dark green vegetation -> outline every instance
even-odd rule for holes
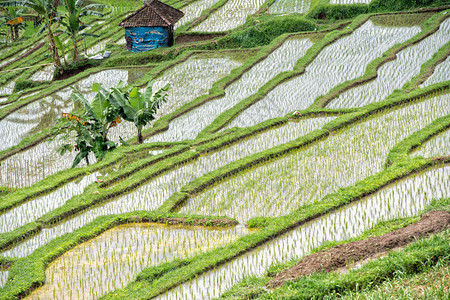
[[[16,79],[15,92],[0,107],[0,123],[19,110],[98,72],[111,68],[146,67],[145,75],[136,81],[135,86],[145,87],[153,77],[156,81],[174,68],[187,62],[198,53],[210,54],[212,58],[233,56],[242,64],[215,82],[203,94],[179,106],[143,130],[143,125],[153,119],[147,116],[145,123],[137,117],[140,106],[134,107],[131,98],[136,98],[138,89],[124,93],[130,100],[116,101],[121,117],[137,123],[138,135],[126,140],[129,145],[115,146],[104,152],[98,162],[89,166],[61,170],[28,187],[17,189],[0,185],[0,216],[89,174],[99,171],[105,174],[99,181],[88,184],[82,193],[74,195],[58,207],[10,231],[0,233],[0,251],[12,249],[48,230],[142,187],[165,175],[201,161],[203,157],[242,143],[249,138],[267,134],[273,129],[287,124],[327,116],[337,117],[325,125],[287,142],[227,163],[205,173],[195,174],[167,197],[153,210],[142,210],[101,216],[72,232],[55,238],[25,257],[0,256],[0,269],[9,271],[9,278],[4,288],[0,288],[0,299],[12,299],[26,295],[49,280],[44,272],[50,263],[80,244],[97,237],[106,231],[121,224],[149,222],[173,224],[167,220],[176,218],[186,225],[232,225],[236,223],[228,216],[176,213],[193,198],[248,171],[305,150],[368,120],[436,97],[448,95],[450,82],[444,81],[425,87],[420,87],[449,55],[449,43],[442,47],[421,67],[421,71],[402,87],[383,100],[358,108],[329,109],[324,107],[342,93],[374,79],[382,65],[395,59],[400,51],[416,44],[435,33],[448,17],[448,8],[435,8],[448,5],[448,1],[374,1],[368,5],[330,5],[323,1],[314,1],[306,15],[270,16],[266,9],[276,1],[266,1],[257,14],[250,16],[244,24],[210,40],[181,44],[144,53],[130,53],[117,43],[124,35],[116,23],[137,5],[131,1],[121,1],[122,7],[112,7],[101,25],[91,17],[92,31],[100,37],[87,36],[85,41],[88,49],[102,41],[109,41],[105,48],[112,51],[112,57],[102,61],[91,61],[88,69],[82,62],[66,66],[65,72],[78,69],[79,73],[51,83],[30,81],[30,77],[49,61],[47,44],[3,68],[8,72],[0,73],[0,87]],[[314,203],[303,204],[278,217],[256,217],[245,222],[248,227],[257,229],[233,242],[191,258],[173,260],[143,269],[132,282],[105,295],[105,299],[133,299],[154,297],[242,256],[287,232],[334,211],[345,208],[405,177],[440,166],[448,166],[450,157],[411,158],[410,152],[450,129],[450,115],[432,120],[430,124],[408,136],[391,149],[380,171],[349,186],[343,186]],[[422,31],[408,40],[394,46],[368,64],[363,75],[335,86],[317,99],[311,107],[299,111],[293,106],[290,113],[244,128],[220,130],[249,107],[259,102],[278,86],[307,72],[307,68],[327,46],[351,34],[369,20],[379,26],[420,26]],[[261,287],[275,274],[292,265],[296,260],[269,268],[263,278],[247,278],[223,296],[237,299],[257,296],[265,298],[291,297],[308,298],[312,296],[319,298],[371,291],[374,285],[422,274],[449,264],[448,231],[416,242],[401,252],[392,253],[386,259],[374,261],[346,275],[318,274],[284,286],[270,294]],[[297,59],[287,71],[281,72],[260,86],[258,90],[222,113],[200,131],[195,139],[135,145],[170,128],[177,119],[225,95],[227,87],[239,80],[256,65],[266,59],[291,37],[309,38],[313,43],[304,56]],[[23,152],[53,135],[52,129],[48,128],[23,139],[17,144],[0,152],[0,162]],[[352,240],[377,236],[418,221],[416,216],[383,222]],[[41,37],[18,38],[12,48],[0,48],[0,58],[5,61],[43,41]],[[177,34],[187,34],[193,38],[207,34],[187,31],[225,5],[227,1],[220,1],[204,10],[199,19],[194,19],[177,29]],[[433,201],[427,209],[449,210],[449,198]],[[188,5],[188,1],[164,1],[180,9]],[[118,114],[105,118],[101,125],[108,127]],[[333,246],[337,243],[325,243],[314,251]],[[160,154],[148,155],[152,150],[164,150]],[[417,13],[417,8],[426,7]],[[28,66],[32,68],[17,70]]]

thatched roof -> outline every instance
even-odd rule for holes
[[[157,0],[151,0],[140,8],[136,11],[124,19],[123,18],[122,22],[118,25],[124,27],[156,27],[163,26],[161,27],[169,26],[174,24],[185,15],[183,12],[170,6],[163,3]]]

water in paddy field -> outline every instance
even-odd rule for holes
[[[0,151],[8,148],[17,144],[24,138],[48,128],[55,124],[57,118],[61,117],[61,112],[70,113],[75,108],[74,103],[70,96],[73,92],[71,88],[66,88],[41,99],[37,100],[9,115],[4,119],[0,121],[0,140],[4,141],[0,146]],[[145,69],[137,68],[132,69],[115,69],[102,71],[91,75],[71,86],[79,90],[89,100],[93,98],[92,83],[101,83],[102,87],[108,89],[115,86],[121,81],[132,84],[146,73]],[[46,152],[37,158],[39,161],[22,161],[14,156],[7,160],[11,170],[17,165],[21,168],[24,164],[29,166],[32,169],[40,169],[42,165],[47,161],[57,160],[59,155],[55,151],[51,153]],[[70,167],[73,159],[69,158],[63,164]],[[57,165],[50,173],[45,173],[45,177],[59,170]],[[118,137],[114,137],[115,129],[111,131],[112,137],[118,141]],[[129,138],[124,133],[123,136],[124,139]],[[31,173],[37,173],[37,170],[32,170]],[[50,148],[57,148],[57,146],[52,147],[47,145]],[[28,98],[33,95],[27,95]]]
[[[420,87],[424,87],[450,80],[450,55],[445,61],[436,66],[436,67],[433,73]]]
[[[183,11],[184,15],[175,25],[174,28],[175,29],[185,24],[194,20],[199,17],[204,10],[210,8],[220,0],[198,0],[180,9]]]
[[[293,259],[308,255],[312,249],[327,242],[344,240],[355,237],[382,221],[390,220],[395,218],[413,216],[419,212],[434,199],[450,197],[450,183],[448,179],[450,175],[450,166],[446,166],[429,170],[417,175],[410,176],[382,189],[374,194],[366,197],[356,203],[307,223],[296,229],[290,231],[208,272],[173,289],[156,299],[211,299],[217,297],[247,276],[261,276],[272,264],[285,263]]]
[[[93,207],[79,215],[74,217],[51,228],[45,228],[37,235],[9,250],[2,253],[3,256],[15,256],[22,257],[28,255],[36,249],[46,244],[51,240],[64,234],[69,233],[91,222],[99,216],[143,210],[153,210],[157,208],[175,192],[192,180],[234,161],[292,140],[320,127],[333,118],[320,118],[304,120],[297,124],[293,123],[268,131],[227,148],[208,155],[202,156],[193,162],[166,173],[153,179],[127,194],[120,196],[105,204]]]
[[[188,139],[194,139],[197,135],[202,130],[221,114],[252,94],[256,93],[258,89],[278,74],[292,69],[296,61],[301,58],[312,45],[312,42],[308,39],[294,37],[288,39],[278,48],[262,61],[253,66],[250,70],[246,71],[240,78],[225,88],[225,96],[212,100],[193,110],[186,113],[170,122],[168,130],[162,133],[147,139],[146,142],[165,141],[176,141]]]
[[[66,201],[74,196],[82,193],[85,187],[94,182],[95,180],[100,174],[96,172],[73,181],[66,184],[52,192],[48,193],[47,195],[41,196],[33,200],[28,201],[23,204],[17,206],[8,211],[4,212],[0,215],[0,233],[10,232],[19,227],[34,221],[49,212],[63,205]]]
[[[277,0],[269,7],[268,12],[270,14],[281,14],[298,13],[302,14],[307,13],[309,9],[311,4],[311,0]]]
[[[411,156],[414,157],[421,156],[425,158],[444,156],[450,155],[450,131],[449,129],[437,135],[424,143],[418,148],[412,152]]]
[[[70,250],[50,264],[46,270],[46,284],[33,292],[25,299],[96,299],[113,290],[123,288],[131,281],[145,268],[158,265],[178,259],[187,258],[233,242],[249,231],[244,226],[222,229],[217,228],[170,226],[143,223],[139,224],[122,225],[109,230],[101,235]]]
[[[245,23],[248,16],[252,15],[258,11],[260,7],[264,4],[264,0],[229,0],[223,6],[213,13],[209,15],[209,17],[198,25],[191,29],[191,31],[214,32],[226,31],[237,27]]]
[[[358,86],[343,93],[328,105],[329,108],[339,108],[360,107],[375,102],[383,100],[396,89],[400,89],[406,83],[419,74],[423,63],[432,58],[433,54],[450,41],[450,19],[446,19],[441,25],[438,31],[418,43],[403,50],[396,54],[396,59],[382,65],[377,72],[378,76],[373,80],[363,85]],[[436,79],[448,77],[448,72],[444,75],[439,75],[446,72],[445,70],[449,71],[448,66],[443,63],[437,67]]]
[[[55,67],[54,65],[50,65],[43,68],[43,69],[37,72],[31,76],[30,80],[35,81],[50,81],[54,78],[53,77],[55,71]]]
[[[373,0],[330,0],[330,4],[355,4],[360,3],[367,4],[371,2]]]
[[[398,143],[416,131],[421,129],[436,119],[450,113],[450,94],[440,96],[415,104],[406,106],[374,117],[333,134],[324,140],[304,149],[249,170],[230,178],[198,195],[189,199],[187,204],[179,211],[186,214],[226,215],[234,218],[243,223],[247,222],[250,218],[261,216],[272,217],[288,214],[301,205],[319,201],[327,194],[335,192],[341,188],[350,186],[361,180],[382,170],[387,156],[391,149]]]
[[[371,61],[380,56],[387,50],[396,44],[406,41],[420,31],[420,27],[394,27],[376,26],[369,20],[351,34],[340,39],[323,49],[318,55],[307,67],[303,74],[279,85],[270,92],[262,99],[244,111],[230,123],[229,127],[244,127],[251,126],[269,119],[283,116],[295,110],[308,108],[318,96],[325,94],[335,86],[346,81],[363,75],[366,67]]]
[[[8,271],[1,271],[0,269],[0,287],[3,287],[5,284],[7,280],[9,273]]]

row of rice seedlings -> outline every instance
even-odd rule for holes
[[[27,51],[29,50],[27,49],[25,49],[23,50],[17,54],[17,55],[10,58],[1,62],[0,63],[0,69],[5,65],[10,62],[17,58],[18,57],[23,54]]]
[[[60,117],[62,112],[70,112],[74,109],[74,104],[70,97],[73,89],[66,88],[42,99],[38,101],[33,102],[11,114],[4,119],[0,121],[0,140],[4,141],[0,146],[1,151],[17,144],[25,137],[29,135],[40,131],[53,125],[56,119]],[[106,70],[94,74],[72,85],[77,88],[84,94],[86,98],[93,98],[92,87],[92,83],[101,83],[103,87],[107,88],[115,86],[121,81],[127,81],[128,75],[128,71],[124,70]]]
[[[211,32],[215,32],[226,31],[237,27],[245,23],[247,17],[256,13],[261,6],[266,1],[262,0],[229,0],[223,6],[213,13],[205,20],[201,23],[193,28],[191,31]]]
[[[445,61],[441,63],[437,66],[436,67],[433,73],[420,87],[426,87],[434,84],[439,83],[450,80],[450,55]]]
[[[58,139],[50,142],[42,142],[27,150],[18,153],[0,162],[0,185],[18,188],[32,185],[50,175],[64,169],[70,168],[77,153],[73,152],[61,156],[57,151],[61,143]],[[74,85],[82,90],[84,95],[90,98],[94,95],[91,91],[90,87],[93,82],[102,82],[103,86],[108,87],[114,86],[118,80],[123,80],[131,83],[139,76],[140,69],[129,69],[127,70],[109,70],[92,75],[93,76]],[[117,126],[110,129],[108,139],[119,143],[119,136],[125,140],[129,139],[137,134],[133,123],[128,122],[122,122]],[[65,89],[59,93],[64,93],[64,98],[70,98],[71,89]],[[90,162],[96,162],[95,157],[90,157]],[[74,143],[75,136],[70,139]],[[60,115],[55,115],[54,118],[60,117]],[[62,110],[67,113],[70,110]]]
[[[97,43],[91,47],[87,49],[86,50],[86,54],[89,55],[93,55],[98,53],[104,51],[107,43],[110,42],[110,39],[105,39]]]
[[[2,142],[0,146],[0,150],[4,150],[19,143],[22,139],[33,133],[36,133],[51,126],[55,121],[60,116],[62,112],[69,112],[73,110],[74,106],[73,101],[69,99],[70,91],[66,89],[44,98],[38,101],[33,102],[26,106],[7,116],[7,117],[0,121],[0,139]]]
[[[0,162],[0,185],[15,188],[20,188],[33,185],[48,176],[65,169],[70,168],[77,153],[75,152],[67,153],[62,157],[57,151],[61,144],[59,141],[52,141],[50,142],[42,142],[27,150],[18,153]]]
[[[297,153],[275,160],[268,164],[262,165],[230,179],[211,189],[189,200],[186,206],[181,209],[182,213],[225,215],[236,218],[239,222],[245,222],[250,218],[259,216],[272,217],[287,214],[300,205],[318,201],[325,195],[336,191],[340,188],[352,185],[366,177],[381,171],[387,155],[393,146],[411,134],[427,125],[437,118],[447,115],[450,111],[450,95],[445,95],[420,103],[405,107],[371,119],[348,128],[329,137],[325,140]]]
[[[7,280],[9,272],[8,271],[4,271],[0,270],[0,287],[3,287],[5,284]]]
[[[15,84],[15,80],[11,80],[13,81],[9,81],[5,86],[1,87],[0,88],[0,94],[3,95],[12,94],[14,90]]]
[[[157,299],[208,299],[215,298],[247,276],[261,276],[270,265],[283,263],[309,254],[312,249],[328,242],[343,240],[355,237],[380,222],[400,217],[408,217],[416,214],[434,199],[450,196],[450,185],[448,179],[450,175],[450,166],[429,170],[416,176],[411,176],[381,190],[375,194],[368,196],[356,204],[314,220],[275,239],[237,258],[169,291]]]
[[[92,183],[100,174],[98,173],[92,173],[74,181],[68,183],[48,194],[27,202],[12,209],[0,215],[0,233],[8,232],[20,227],[21,226],[34,221],[45,214],[62,205],[69,199],[76,195],[81,194],[86,186]]]
[[[168,101],[162,104],[160,108],[155,115],[155,121],[163,116],[171,113],[180,107],[189,102],[202,95],[206,95],[214,83],[220,79],[228,75],[232,69],[239,67],[241,63],[228,57],[210,57],[203,55],[194,55],[184,62],[176,65],[165,72],[160,77],[156,79],[153,88],[154,92],[170,83],[168,94]],[[130,137],[137,135],[135,127],[127,122],[123,122],[111,131],[110,136],[115,137],[119,135],[124,139],[124,135]],[[152,126],[151,122],[147,127]]]
[[[184,15],[175,25],[175,29],[189,22],[190,22],[199,17],[204,10],[211,7],[216,3],[219,1],[217,0],[198,0],[193,3],[186,6],[181,9],[183,11]]]
[[[299,13],[303,14],[307,12],[308,12],[309,9],[311,4],[311,0],[277,0],[269,7],[268,12],[270,14],[278,14]]]
[[[225,111],[258,91],[261,87],[278,74],[282,72],[291,70],[298,59],[301,58],[312,45],[312,42],[308,39],[300,39],[295,37],[287,40],[264,60],[255,65],[249,70],[243,74],[241,78],[234,82],[225,89],[225,96],[211,101],[179,117],[171,122],[168,130],[160,134],[147,139],[146,142],[161,141],[176,141],[195,138],[199,132],[212,122],[216,118]]]
[[[200,227],[169,226],[153,224],[128,224],[111,229],[97,237],[72,249],[50,264],[46,270],[46,284],[33,292],[27,299],[96,299],[111,291],[125,287],[144,268],[157,265],[177,259],[187,258],[232,242],[249,231],[243,226],[224,229],[211,229]]]
[[[314,102],[317,97],[326,93],[335,86],[349,80],[363,75],[366,67],[371,61],[380,56],[391,47],[408,39],[420,31],[420,27],[392,27],[376,26],[369,20],[350,35],[344,37],[323,49],[314,60],[306,68],[305,72],[301,75],[276,87],[265,97],[243,112],[231,122],[230,127],[242,127],[251,126],[269,119],[282,116],[296,109],[305,109]]]
[[[359,3],[368,4],[373,0],[330,0],[330,4],[355,4]]]
[[[54,65],[50,65],[48,66],[47,66],[41,70],[33,74],[30,78],[30,80],[35,81],[51,81],[53,78],[55,67]]]
[[[399,52],[396,59],[383,65],[379,69],[377,78],[363,85],[358,86],[347,91],[331,102],[327,107],[334,108],[359,107],[375,102],[383,100],[396,89],[399,89],[416,75],[420,73],[421,65],[431,58],[435,52],[436,52],[450,40],[450,19],[446,19],[441,25],[439,30],[415,45],[407,48]]]
[[[412,153],[412,157],[422,156],[426,158],[433,157],[446,156],[450,155],[450,130],[446,130],[446,131],[439,134],[428,141],[425,142],[422,146]]]
[[[0,255],[7,256],[15,256],[22,257],[28,255],[37,248],[47,243],[51,240],[66,233],[72,232],[90,222],[100,216],[121,213],[143,210],[153,210],[160,206],[167,198],[187,183],[199,177],[231,162],[263,150],[271,148],[279,144],[285,143],[318,128],[331,119],[328,118],[302,120],[300,124],[290,123],[284,126],[269,131],[244,141],[240,143],[207,156],[203,156],[192,163],[187,164],[173,171],[158,177],[145,184],[131,192],[101,206],[94,207],[80,215],[75,217],[52,228],[45,228],[39,234],[7,251],[4,252]]]

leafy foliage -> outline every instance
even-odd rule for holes
[[[142,94],[137,87],[127,88],[122,87],[123,83],[119,83],[119,87],[114,90],[110,99],[111,103],[119,112],[120,117],[126,120],[134,123],[138,131],[138,142],[143,143],[142,129],[149,122],[155,119],[155,115],[160,106],[161,103],[167,101],[167,94],[165,93],[169,88],[168,84],[153,94],[153,86],[154,80],[150,80],[145,91]]]

